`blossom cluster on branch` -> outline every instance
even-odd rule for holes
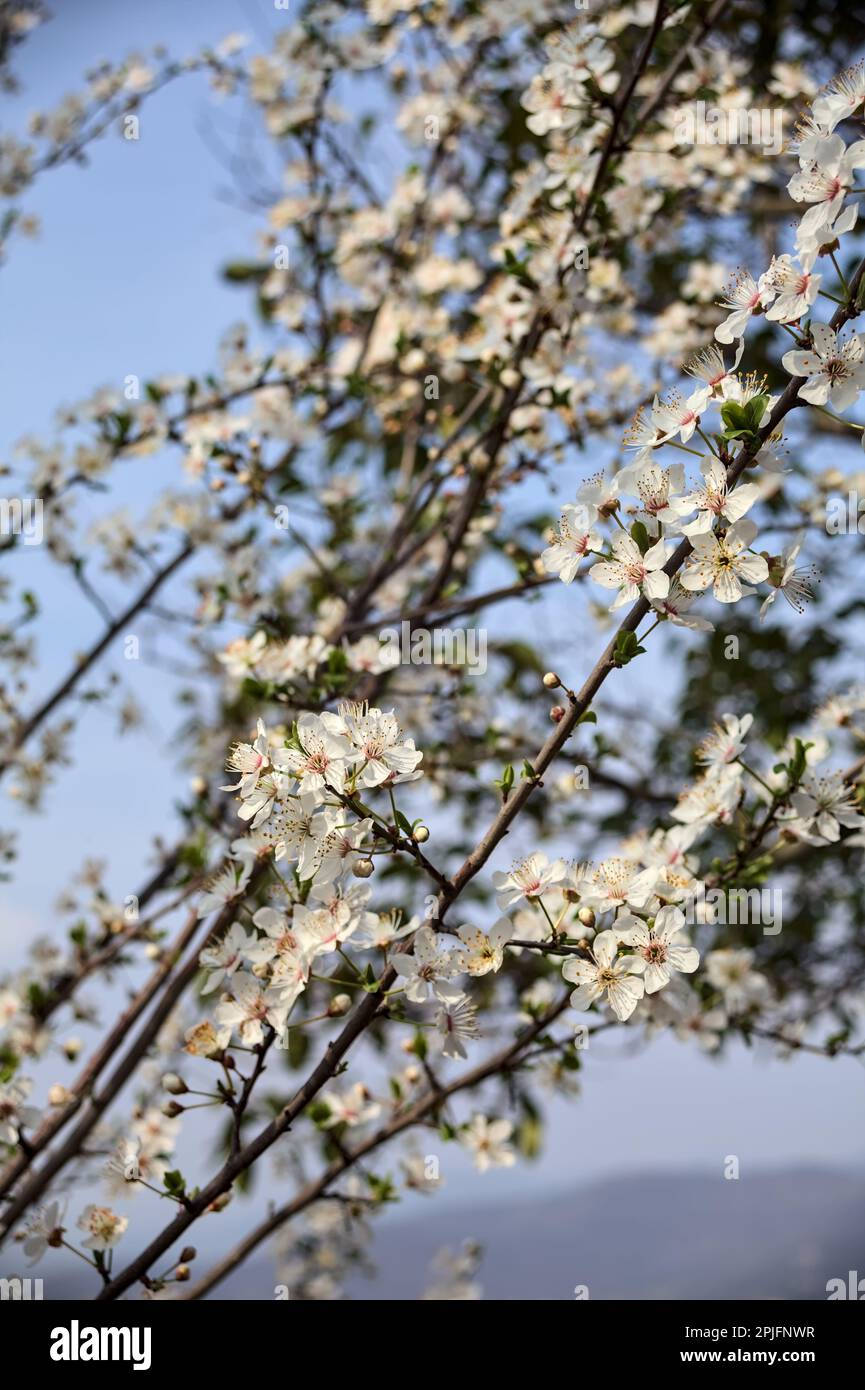
[[[148,106],[167,83],[205,75],[226,112],[253,107],[280,174],[243,159],[239,190],[262,221],[252,258],[227,265],[225,278],[254,292],[259,321],[227,330],[212,368],[119,380],[59,410],[53,437],[25,436],[3,483],[38,502],[45,549],[100,625],[55,686],[39,680],[40,597],[22,586],[0,636],[0,771],[15,802],[40,810],[75,752],[77,728],[94,704],[115,711],[121,735],[146,724],[145,662],[175,682],[184,720],[171,751],[189,777],[172,844],[157,837],[154,868],[133,893],[90,859],[57,903],[66,939],[41,939],[0,986],[0,1238],[20,1239],[27,1259],[69,1246],[92,1265],[97,1296],[201,1297],[273,1234],[291,1297],[339,1297],[341,1271],[362,1261],[374,1212],[399,1196],[438,1191],[451,1144],[484,1173],[538,1152],[542,1094],[578,1096],[596,1032],[649,1041],[662,1032],[721,1057],[739,1041],[860,1058],[865,954],[852,884],[865,846],[865,694],[848,659],[859,618],[850,572],[825,545],[832,492],[865,486],[865,474],[819,467],[821,442],[865,431],[850,415],[865,384],[865,262],[857,261],[857,173],[864,165],[865,68],[814,75],[781,39],[770,71],[758,72],[722,3],[602,5],[589,18],[559,0],[369,0],[365,7],[311,0],[263,53],[239,34],[186,60],[139,54],[90,74],[86,89],[0,145],[0,196],[11,200],[4,233],[29,229],[18,200],[56,165],[98,158],[97,139],[116,127],[146,139]],[[239,1245],[199,1276],[186,1232],[236,1200],[261,1164],[283,1192]],[[686,134],[708,92],[725,119],[766,99],[782,114],[806,100],[792,151]],[[490,640],[490,670],[433,655],[432,638],[461,618]],[[477,1250],[444,1256],[428,1298],[477,1298]],[[143,508],[123,503],[123,476],[168,457],[174,479]],[[183,1146],[216,1112],[217,1163],[187,1176]],[[157,1210],[145,1247],[126,1257],[134,1222],[116,1207],[136,1193]],[[726,252],[752,227],[755,263],[732,273]],[[32,538],[21,524],[0,537],[10,571]],[[431,639],[394,655],[393,628]],[[604,646],[592,665],[581,658],[596,627]],[[811,884],[828,906],[822,924],[808,902]],[[2,837],[0,852],[14,875],[15,843]],[[643,669],[659,699],[647,708]]]

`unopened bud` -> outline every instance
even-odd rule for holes
[[[68,1060],[73,1061],[79,1054],[83,1045],[82,1040],[76,1037],[73,1037],[66,1040],[62,1045],[62,1049]]]
[[[175,1118],[184,1112],[184,1108],[175,1101],[167,1101],[161,1108],[161,1113],[168,1118]]]
[[[550,718],[552,722],[556,723],[560,722],[565,717],[566,711],[564,707],[560,706],[554,706],[550,711]]]
[[[188,1246],[183,1248],[180,1255],[180,1262],[183,1264],[188,1264],[195,1260],[197,1256],[197,1252],[196,1247]]]
[[[425,843],[429,840],[430,834],[429,829],[424,825],[418,825],[412,834],[412,837],[415,842],[421,844]]]
[[[548,689],[553,689],[558,687],[561,683],[559,676],[555,672],[549,671],[543,675],[543,685]]]
[[[208,1210],[212,1212],[219,1212],[225,1209],[231,1200],[231,1193],[224,1193],[213,1200],[209,1205]]]
[[[355,860],[352,871],[354,876],[363,879],[369,878],[374,873],[374,864],[372,858],[364,858]]]
[[[184,1094],[188,1091],[188,1087],[181,1077],[172,1073],[168,1073],[163,1076],[161,1082],[163,1089],[172,1095],[180,1095]]]
[[[52,1106],[60,1106],[65,1104],[70,1097],[70,1093],[64,1085],[57,1083],[50,1087],[48,1093],[48,1103]]]
[[[580,922],[584,927],[590,928],[594,928],[596,920],[596,915],[594,911],[591,907],[585,906],[580,908],[577,915]]]
[[[189,1280],[190,1276],[190,1270],[188,1265],[184,1263],[179,1263],[175,1270],[175,1280],[178,1282],[185,1282]]]
[[[352,1001],[350,996],[345,993],[340,993],[332,998],[328,1006],[327,1012],[329,1017],[338,1017],[344,1015],[350,1010]]]

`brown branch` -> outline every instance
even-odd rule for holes
[[[332,1076],[338,1064],[379,1013],[380,996],[370,994],[363,1000],[292,1101],[248,1146],[229,1160],[197,1197],[173,1220],[127,1268],[119,1273],[98,1295],[99,1301],[116,1298],[146,1273],[149,1268],[202,1213],[286,1131]],[[569,708],[531,764],[534,777],[523,780],[502,807],[483,838],[438,897],[440,922],[471,879],[483,868],[589,706],[611,671],[616,669],[617,637],[635,631],[651,606],[642,596],[631,608],[578,693],[569,697]],[[792,378],[777,402],[769,420],[754,441],[740,449],[738,456],[727,466],[727,485],[732,487],[788,413],[801,403],[797,396],[803,378]],[[840,306],[831,323],[835,329],[855,315],[856,292],[865,270],[864,259],[851,281],[849,305]],[[684,538],[663,569],[671,578],[682,566],[692,551],[691,542]],[[396,974],[390,965],[379,982],[380,995],[395,982]],[[456,530],[467,524],[464,505],[458,515]],[[477,479],[473,479],[468,491],[477,496]],[[500,421],[495,428],[504,435],[505,422]]]
[[[429,1091],[407,1110],[351,1149],[346,1148],[338,1159],[334,1160],[319,1177],[308,1184],[288,1203],[274,1212],[250,1232],[248,1236],[184,1296],[184,1300],[197,1300],[214,1288],[266,1238],[315,1201],[325,1196],[327,1188],[358,1161],[396,1136],[420,1123],[446,1100],[462,1091],[473,1088],[496,1075],[511,1069],[521,1060],[520,1055],[567,1007],[570,991],[564,997],[518,1035],[514,1041],[494,1055],[447,1085],[431,1085]]]

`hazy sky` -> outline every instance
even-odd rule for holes
[[[46,175],[23,200],[44,222],[38,242],[15,241],[0,276],[0,457],[25,431],[48,435],[54,408],[128,375],[209,368],[218,336],[251,308],[245,293],[221,284],[217,268],[227,259],[251,254],[256,218],[217,195],[229,180],[202,139],[200,125],[213,114],[213,101],[202,78],[192,78],[147,101],[141,113],[141,138],[136,144],[111,136],[91,148],[89,169],[65,168]],[[782,1061],[738,1047],[720,1064],[668,1038],[630,1055],[621,1045],[598,1040],[588,1060],[582,1099],[570,1105],[555,1102],[550,1142],[540,1163],[474,1180],[453,1145],[444,1154],[447,1183],[440,1200],[492,1198],[542,1180],[545,1187],[616,1173],[692,1166],[720,1172],[726,1154],[738,1154],[743,1170],[807,1162],[854,1165],[865,1152],[860,1069],[851,1059]],[[110,888],[120,898],[143,878],[143,855],[154,831],[172,834],[165,810],[184,783],[170,739],[176,719],[167,678],[140,665],[135,693],[149,708],[145,731],[118,742],[111,714],[89,711],[75,740],[75,763],[48,794],[46,815],[18,818],[22,851],[13,884],[0,887],[0,967],[19,961],[26,936],[52,930],[51,904],[86,852],[111,861]],[[29,112],[78,87],[81,73],[100,56],[116,57],[159,40],[181,56],[236,29],[259,35],[279,21],[270,3],[234,0],[149,0],[145,6],[98,0],[68,0],[56,6],[57,16],[25,45],[15,63],[25,91],[6,105],[5,127],[20,131]],[[50,602],[51,631],[39,627],[46,689],[68,665],[70,653],[93,640],[99,621],[65,579],[47,566],[37,547],[22,547],[15,578],[41,588]],[[152,496],[156,462],[125,462],[125,496],[141,503]],[[655,671],[647,661],[639,677],[651,687]],[[554,628],[547,612],[540,631]]]

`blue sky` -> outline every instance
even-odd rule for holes
[[[228,180],[202,138],[201,124],[212,117],[213,103],[204,79],[193,76],[144,104],[138,143],[109,136],[91,150],[88,169],[68,167],[46,175],[23,201],[44,223],[38,242],[16,242],[0,275],[0,457],[25,431],[49,435],[53,410],[103,384],[121,384],[125,375],[207,369],[219,335],[250,308],[245,294],[221,284],[217,268],[229,259],[251,253],[256,218],[218,195]],[[861,1081],[854,1063],[802,1057],[791,1063],[737,1049],[721,1064],[663,1038],[644,1051],[597,1041],[585,1071],[585,1095],[577,1105],[555,1104],[549,1145],[539,1164],[481,1178],[485,1199],[542,1182],[545,1188],[619,1172],[692,1166],[720,1172],[726,1154],[738,1154],[743,1170],[815,1161],[849,1166],[865,1151],[862,1111],[849,1100]],[[169,681],[141,665],[135,692],[149,707],[145,730],[119,742],[110,715],[89,711],[74,742],[75,762],[48,795],[45,816],[19,818],[22,851],[14,882],[2,888],[0,967],[20,960],[25,935],[52,930],[52,902],[86,853],[110,860],[112,893],[121,898],[141,881],[145,852],[153,832],[171,833],[165,808],[184,784],[170,738],[176,719]],[[256,36],[279,21],[270,4],[222,0],[180,5],[174,0],[151,0],[140,6],[96,0],[56,5],[57,17],[20,50],[21,97],[7,101],[6,127],[20,130],[30,109],[53,104],[99,56],[118,57],[161,40],[176,54],[188,53],[237,29]],[[93,640],[99,620],[34,547],[19,550],[14,579],[40,587],[49,604],[49,621],[39,625],[45,689],[67,668],[70,653]],[[142,460],[125,465],[124,499],[142,503],[153,495],[154,462]],[[481,1196],[464,1161],[447,1151],[445,1201]],[[648,693],[658,669],[647,665],[640,674]],[[555,628],[547,609],[540,621],[549,633]]]

